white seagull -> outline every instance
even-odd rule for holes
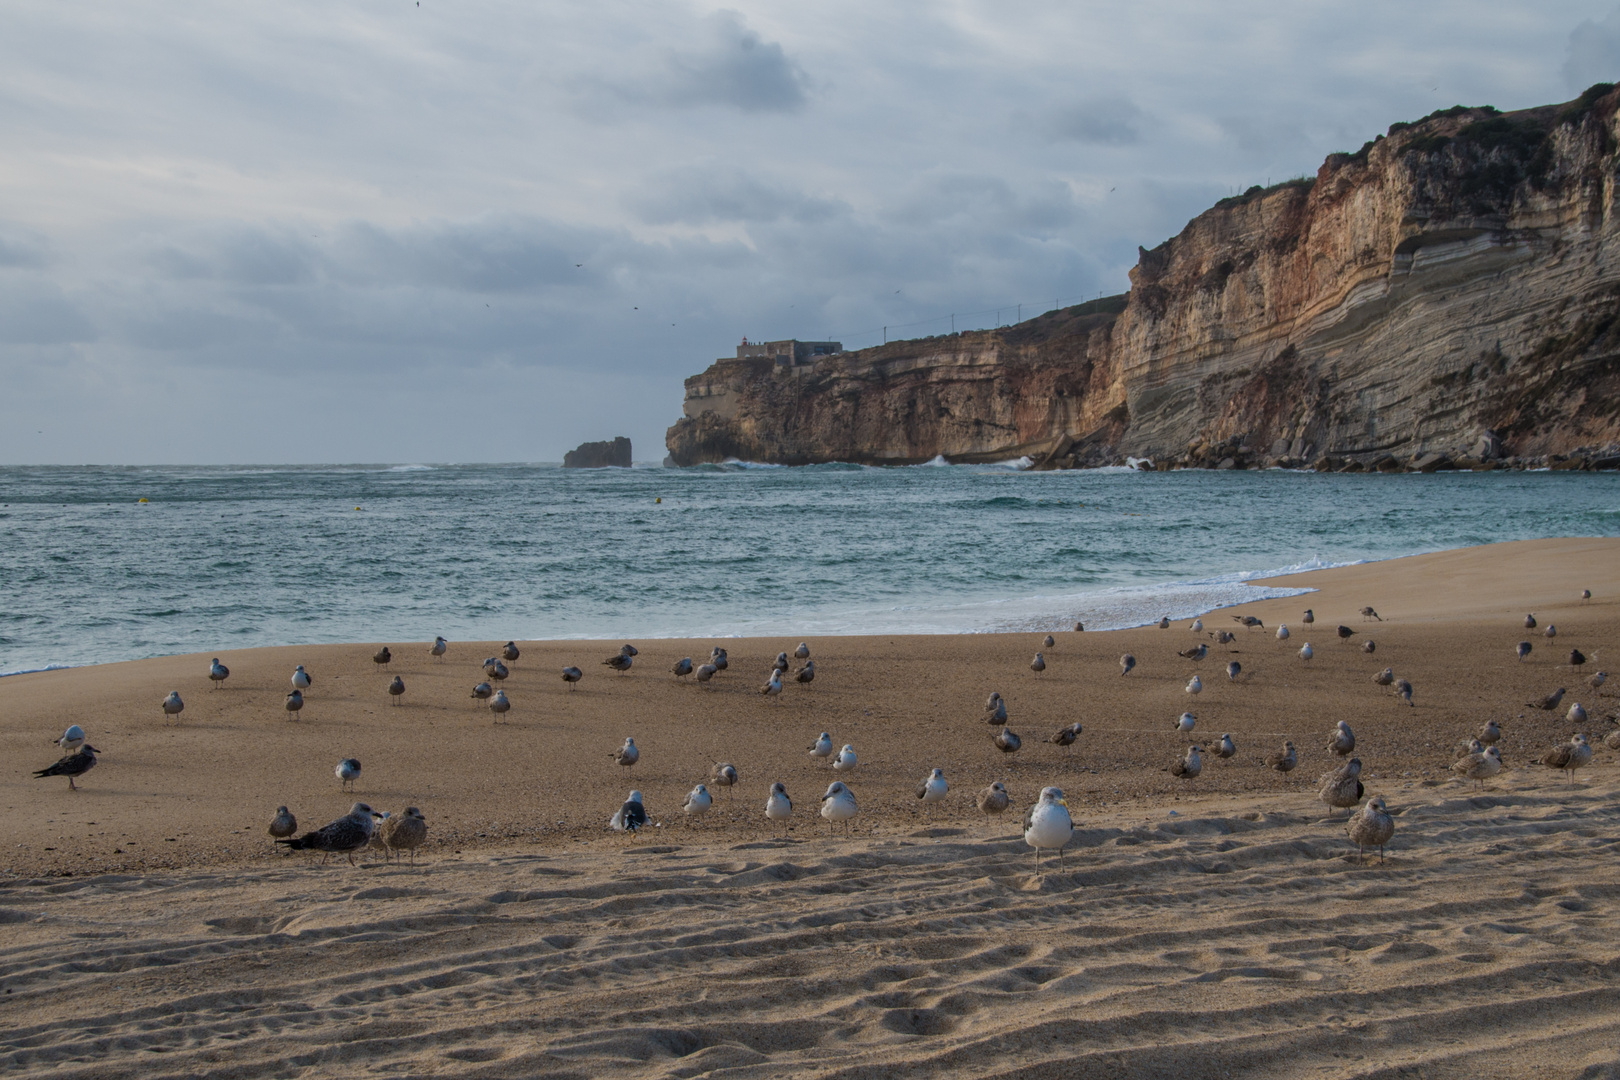
[[[1056,787],[1042,788],[1037,804],[1026,815],[1024,821],[1024,840],[1034,851],[1037,863],[1043,850],[1058,850],[1061,868],[1064,848],[1073,836],[1074,828],[1062,790]]]
[[[1196,695],[1200,693],[1203,687],[1200,678],[1195,674],[1185,688],[1186,693]]]
[[[833,744],[829,733],[824,731],[819,736],[815,742],[809,749],[810,756],[826,759],[833,755]]]
[[[832,763],[832,767],[836,770],[842,772],[851,770],[857,766],[857,756],[851,744],[845,744],[841,749]]]
[[[1190,732],[1194,729],[1197,719],[1196,715],[1190,712],[1184,712],[1178,719],[1175,726],[1175,730],[1179,732]]]
[[[497,690],[489,703],[489,707],[498,720],[511,709],[511,704],[503,690]]]
[[[835,821],[844,821],[848,830],[848,823],[857,815],[857,805],[854,795],[842,781],[834,781],[822,797],[820,815],[829,822],[829,831]]]
[[[437,636],[430,650],[430,655],[441,659],[447,651],[447,641],[441,636]]]
[[[166,717],[176,717],[186,708],[177,690],[171,692],[161,705]]]
[[[1311,644],[1307,643],[1300,649],[1299,654],[1303,661],[1307,661],[1311,660],[1314,654]]]
[[[708,812],[712,805],[712,797],[704,784],[698,783],[686,796],[682,806],[683,813],[691,817],[697,818]]]
[[[361,774],[361,764],[358,759],[349,758],[341,760],[335,769],[335,775],[340,781],[343,788],[352,790],[352,786]]]
[[[948,791],[948,785],[941,768],[936,767],[926,779],[917,788],[917,798],[926,804],[939,802],[944,800]]]
[[[784,822],[784,836],[786,832],[786,823],[791,816],[792,804],[785,787],[781,782],[773,782],[765,807],[766,816],[773,824],[778,821]]]
[[[225,665],[221,664],[218,657],[212,658],[209,674],[209,679],[214,682],[216,690],[229,676],[229,670]]]
[[[292,686],[296,689],[301,691],[309,688],[311,684],[310,677],[302,665],[297,665],[291,679]]]
[[[60,739],[56,740],[56,745],[69,752],[76,752],[86,741],[86,733],[81,726],[74,724],[67,729]],[[177,693],[172,693],[170,697],[177,698]],[[167,713],[167,702],[165,702],[165,710]]]
[[[1280,624],[1276,632],[1276,636],[1277,640],[1282,641],[1288,640],[1290,633],[1286,624]]]

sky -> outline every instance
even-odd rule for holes
[[[1223,195],[1315,171],[1329,152],[1355,149],[1390,124],[1458,103],[1513,109],[1570,99],[1592,82],[1620,80],[1620,6],[1606,2],[1081,0],[1068,2],[694,3],[283,0],[275,5],[10,0],[0,25],[0,464],[551,462],[582,441],[630,436],[638,462],[662,459],[664,430],[681,415],[682,381],[749,339],[835,339],[854,349],[898,337],[990,325],[1125,288],[1140,245],[1154,247]]]

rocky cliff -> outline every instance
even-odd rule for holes
[[[632,447],[629,438],[618,436],[611,441],[585,442],[574,450],[566,452],[563,464],[564,468],[598,468],[611,467],[630,468],[632,464]]]
[[[667,432],[671,459],[681,465],[732,458],[783,463],[985,461],[1027,456],[1050,468],[1148,458],[1164,464],[1240,467],[1271,463],[1355,467],[1539,459],[1594,461],[1614,456],[1620,443],[1620,226],[1615,214],[1620,90],[1598,85],[1573,102],[1512,113],[1459,106],[1392,129],[1352,154],[1331,154],[1316,175],[1221,201],[1159,247],[1141,252],[1127,295],[1047,314],[1009,328],[909,341],[792,364],[725,359],[686,381],[685,416]]]

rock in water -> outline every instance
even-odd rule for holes
[[[612,467],[629,468],[632,464],[631,440],[620,435],[611,441],[591,442],[584,443],[574,450],[564,454],[564,468],[595,468]]]

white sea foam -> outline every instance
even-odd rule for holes
[[[0,678],[15,675],[19,675],[69,669],[78,665],[64,664],[50,664],[40,667],[26,668],[9,671],[0,671]]]

